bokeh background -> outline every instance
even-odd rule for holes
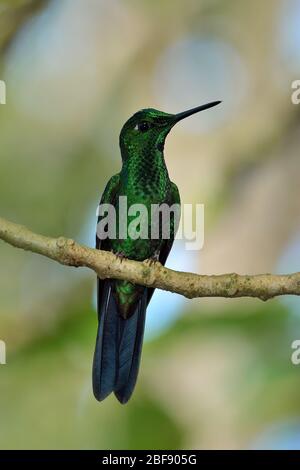
[[[207,273],[237,272],[246,273],[297,271],[300,264],[300,107],[291,104],[291,82],[300,78],[300,0],[254,0],[250,2],[235,0],[48,0],[0,0],[0,79],[7,81],[7,105],[0,105],[0,215],[49,236],[66,235],[93,247],[96,206],[107,179],[121,168],[117,137],[124,121],[139,108],[152,107],[176,113],[215,99],[223,100],[222,105],[185,121],[172,131],[166,145],[166,159],[171,177],[179,186],[183,203],[205,203],[205,246],[201,252],[187,252],[178,240],[167,265],[172,268]],[[300,368],[291,363],[291,342],[300,338],[300,302],[294,296],[269,301],[205,299],[189,301],[170,293],[157,292],[149,309],[141,372],[136,390],[129,404],[122,407],[112,396],[99,405],[93,397],[91,387],[91,365],[96,332],[95,277],[89,270],[67,268],[33,254],[23,252],[0,243],[0,338],[7,343],[7,364],[0,367],[0,448],[162,449],[201,448],[300,448]]]

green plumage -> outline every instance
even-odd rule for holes
[[[129,233],[126,239],[116,239],[102,242],[101,248],[110,250],[127,258],[142,261],[156,256],[158,260],[160,252],[170,251],[175,235],[174,221],[171,217],[170,240],[158,239],[151,239],[151,227],[152,223],[151,208],[152,204],[180,204],[180,198],[178,188],[170,180],[163,153],[164,143],[166,137],[171,128],[171,121],[174,116],[151,109],[146,109],[135,114],[124,126],[120,135],[120,146],[122,158],[122,168],[120,172],[112,177],[106,187],[100,203],[109,203],[115,206],[118,223],[119,217],[119,196],[126,196],[128,208],[134,204],[142,204],[147,208],[148,216],[148,239],[133,239]],[[142,290],[141,288],[126,281],[116,281],[114,294],[122,316],[126,318],[132,313]],[[148,130],[143,132],[138,129],[139,123],[146,123],[150,126]],[[135,217],[128,216],[127,229]],[[119,227],[117,223],[117,234]]]
[[[120,134],[120,145],[122,160],[122,170],[110,179],[104,191],[100,204],[111,204],[116,210],[116,236],[104,239],[97,229],[96,248],[111,251],[119,256],[139,261],[149,259],[158,260],[164,265],[173,244],[179,220],[171,210],[168,222],[169,234],[165,234],[162,219],[157,220],[152,210],[153,205],[169,207],[180,204],[180,196],[176,185],[170,181],[164,158],[164,145],[166,137],[174,125],[184,118],[218,103],[214,102],[176,115],[169,114],[153,109],[144,109],[133,115],[124,125]],[[132,394],[138,374],[142,345],[146,310],[153,293],[153,289],[133,284],[127,281],[103,280],[98,279],[98,312],[99,322],[93,369],[93,388],[95,397],[101,401],[113,391],[121,403],[126,403]],[[127,197],[127,209],[139,203],[148,210],[143,215],[146,224],[138,223],[132,233],[130,229],[136,218],[135,211],[125,219],[126,237],[120,235],[124,228],[121,220],[119,226],[119,216],[121,212],[121,199]],[[141,226],[148,228],[139,238],[135,233],[141,231]],[[156,236],[152,236],[152,230],[159,227]]]

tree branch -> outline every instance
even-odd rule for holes
[[[93,270],[101,278],[112,278],[122,280],[127,280],[131,282],[180,294],[188,298],[205,297],[225,297],[229,298],[242,297],[253,297],[266,300],[276,296],[289,294],[300,295],[300,273],[285,275],[262,274],[258,275],[239,275],[234,273],[219,275],[201,275],[184,272],[179,272],[166,268],[157,262],[152,264],[148,261],[138,262],[126,259],[122,260],[110,252],[88,248],[77,243],[73,240],[62,237],[55,239],[36,234],[25,227],[0,218],[0,238],[13,246],[48,257],[64,265],[78,267],[87,267]]]

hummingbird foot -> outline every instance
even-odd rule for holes
[[[145,263],[150,266],[150,267],[154,265],[158,262],[159,262],[159,253],[155,253],[152,257],[145,260],[144,259],[144,263]]]
[[[122,263],[123,259],[127,258],[126,257],[124,253],[125,252],[119,251],[121,252],[116,252],[114,253],[116,257],[120,260],[120,263]]]

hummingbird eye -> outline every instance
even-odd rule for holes
[[[141,132],[145,132],[149,130],[151,126],[151,124],[150,123],[146,121],[143,121],[137,124],[136,125],[134,129],[139,131]]]

